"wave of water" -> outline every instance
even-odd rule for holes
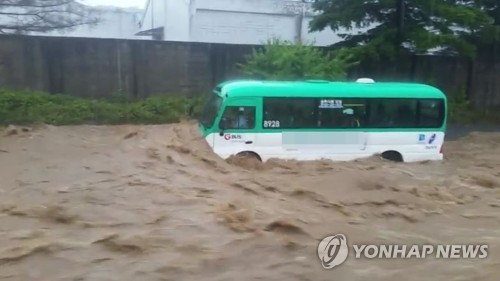
[[[12,134],[0,133],[0,280],[256,280],[332,280],[498,280],[500,235],[500,133],[474,133],[445,145],[446,161],[410,164],[388,162],[375,157],[346,163],[323,161],[302,162],[273,160],[263,164],[234,158],[225,161],[213,155],[192,123],[156,126],[79,126],[59,127],[45,126]],[[349,260],[339,268],[329,271],[322,269],[315,249],[322,237],[341,232],[353,243],[486,243],[490,245],[490,256],[484,260]]]

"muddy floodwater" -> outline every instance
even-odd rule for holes
[[[220,159],[209,150],[193,123],[152,126],[75,126],[63,127],[41,126],[34,129],[0,130],[0,280],[12,281],[163,280],[382,280],[386,281],[419,280],[500,280],[500,133],[473,133],[445,144],[445,161],[422,163],[394,163],[374,157],[348,163],[279,161],[270,161],[264,164]],[[342,265],[329,270],[323,269],[317,253],[318,243],[327,235],[343,233],[350,244],[488,244],[488,257],[483,259],[437,259],[432,257],[403,259],[357,259],[353,250]]]

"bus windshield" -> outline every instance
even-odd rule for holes
[[[212,127],[222,102],[222,98],[215,94],[211,94],[209,98],[205,105],[201,116],[200,123],[206,128],[210,128]]]

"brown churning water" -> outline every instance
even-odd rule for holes
[[[466,280],[498,280],[500,273],[500,134],[476,133],[446,145],[446,161],[408,164],[387,162],[376,157],[345,163],[323,161],[305,162],[273,160],[263,163],[232,158],[224,161],[214,155],[199,134],[194,123],[156,126],[90,126],[58,127],[44,126],[30,130],[2,131],[0,138],[0,280],[258,280]],[[336,269],[324,270],[317,256],[317,245],[323,237],[337,233],[345,234],[349,243],[366,243],[381,244],[488,243],[490,256],[484,260],[385,260],[381,259],[363,260],[347,259],[346,263]]]

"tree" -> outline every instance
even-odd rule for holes
[[[485,11],[493,20],[493,24],[487,26],[478,33],[467,35],[468,41],[477,46],[478,50],[482,53],[493,57],[492,61],[495,61],[495,58],[499,57],[500,53],[500,1],[496,0],[478,0],[477,3],[481,9]]]
[[[24,34],[34,32],[46,32],[54,30],[64,30],[71,29],[78,26],[86,24],[95,24],[100,20],[93,10],[79,3],[75,0],[0,0],[0,33],[5,34]]]
[[[300,43],[294,43],[274,38],[267,41],[263,49],[254,50],[252,55],[248,56],[245,63],[239,65],[244,73],[255,79],[284,80],[307,79],[326,79],[341,80],[346,78],[348,68],[356,64],[351,55],[345,50],[340,50],[334,53],[328,53],[311,45]]]
[[[343,34],[339,35],[345,40],[335,45],[340,46],[356,47],[360,51],[360,55],[378,58],[395,58],[403,52],[424,53],[436,48],[440,48],[449,53],[459,54],[471,57],[475,55],[475,45],[463,37],[467,35],[479,33],[492,24],[492,19],[485,10],[478,6],[478,0],[370,0],[316,0],[313,4],[313,8],[320,13],[311,21],[310,31],[319,31],[329,27],[336,32],[343,28],[350,31],[354,28],[367,28],[367,31],[359,34]],[[499,0],[490,0],[494,2]]]

